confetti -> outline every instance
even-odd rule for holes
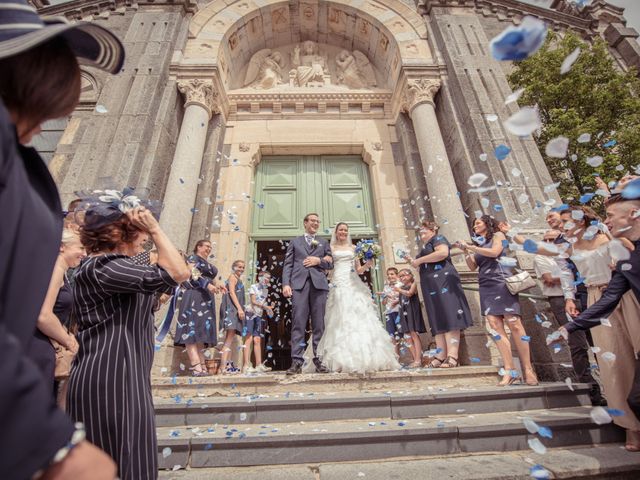
[[[497,36],[491,40],[490,46],[492,55],[495,59],[503,61],[514,61],[523,60],[537,51],[543,44],[547,35],[546,25],[542,21],[527,15],[518,26],[510,26]]]
[[[528,440],[528,444],[531,449],[536,453],[543,455],[547,453],[547,448],[544,446],[540,440],[536,438],[533,438]]]
[[[554,158],[564,158],[566,157],[569,144],[569,139],[562,136],[560,136],[553,139],[548,142],[545,148],[545,152],[547,156]]]
[[[483,182],[487,180],[488,176],[483,173],[478,172],[470,176],[467,182],[471,187],[479,187]]]
[[[502,144],[495,148],[494,153],[494,154],[497,159],[501,161],[505,159],[509,154],[511,152],[511,148],[508,147]]]
[[[564,59],[561,66],[560,73],[564,75],[570,71],[573,65],[577,60],[582,50],[578,47],[570,54]]]
[[[601,425],[613,422],[611,417],[605,408],[601,407],[595,407],[591,410],[590,415],[594,423]]]
[[[580,143],[587,143],[591,141],[591,134],[587,133],[583,133],[577,138],[577,142]]]
[[[523,137],[529,135],[540,128],[541,128],[541,121],[537,109],[533,107],[523,107],[504,122],[504,127],[511,133]]]
[[[586,159],[586,163],[592,167],[596,168],[602,164],[604,160],[603,157],[599,156],[592,156],[594,157],[589,157]]]
[[[99,113],[103,114],[108,112],[107,108],[103,105],[96,105],[95,110],[98,114]]]
[[[162,454],[163,458],[166,458],[172,454],[172,449],[168,447],[166,447],[162,450]]]
[[[526,90],[523,88],[517,90],[508,96],[505,100],[505,105],[507,105],[511,103],[516,102],[524,92]]]

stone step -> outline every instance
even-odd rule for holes
[[[581,479],[634,480],[640,477],[640,454],[626,452],[620,443],[586,447],[549,449],[546,454],[540,455],[529,450],[491,453],[471,454],[467,453],[442,457],[416,457],[397,460],[378,460],[374,461],[325,464],[321,463],[278,466],[207,468],[160,472],[160,480],[364,480],[404,480],[408,479],[433,480],[531,480],[531,466],[538,464],[550,471],[550,479]]]
[[[549,410],[527,410],[515,413],[495,413],[444,415],[400,421],[383,418],[288,423],[219,425],[209,424],[184,428],[158,427],[158,454],[160,468],[171,469],[177,466],[195,468],[352,461],[361,461],[420,455],[445,455],[482,452],[501,452],[527,449],[530,436],[521,421],[527,417],[552,430],[553,438],[540,440],[548,447],[561,447],[612,443],[624,441],[624,432],[612,424],[596,425],[589,416],[591,408],[582,406]]]
[[[374,418],[405,419],[461,413],[473,414],[561,408],[566,407],[590,405],[588,385],[576,384],[572,392],[564,383],[532,386],[450,388],[430,386],[404,391],[394,391],[294,393],[267,395],[248,395],[240,397],[211,397],[207,398],[176,395],[173,399],[155,398],[156,424],[160,427],[170,427],[209,424],[253,424]]]
[[[447,387],[458,387],[488,385],[496,385],[498,368],[494,366],[465,366],[449,369],[423,369],[361,374],[332,373],[328,374],[304,374],[288,377],[282,372],[272,372],[264,374],[236,375],[223,375],[208,377],[172,376],[163,377],[157,376],[152,377],[152,396],[169,398],[178,394],[185,396],[222,396],[231,397],[269,393],[274,394],[314,392],[363,391],[402,389],[424,387],[435,384]]]

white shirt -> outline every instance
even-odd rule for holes
[[[566,274],[562,270],[553,258],[541,255],[535,255],[533,261],[534,269],[539,280],[540,281],[543,294],[549,297],[565,296],[563,278]],[[546,285],[542,279],[543,274],[549,273],[553,279],[557,278],[561,280],[561,285],[556,285],[550,286]]]
[[[394,313],[400,311],[400,306],[399,301],[395,306],[393,303],[397,302],[399,298],[399,294],[393,290],[394,285],[395,286],[399,287],[403,285],[398,281],[393,285],[385,284],[383,291],[383,293],[387,301],[385,307],[385,314]]]
[[[262,306],[266,303],[268,294],[268,288],[260,283],[252,284],[249,290],[249,299],[251,299],[251,295],[255,295],[255,303],[256,303]],[[246,311],[251,313],[257,316],[262,316],[263,312],[263,308],[255,305],[250,301],[246,307]]]

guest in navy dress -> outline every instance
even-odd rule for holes
[[[225,287],[219,287],[217,280],[218,269],[207,261],[212,249],[210,241],[204,239],[197,242],[194,249],[194,254],[188,258],[188,263],[193,265],[192,276],[190,280],[182,284],[183,291],[181,296],[175,336],[175,345],[185,345],[191,364],[191,371],[193,376],[208,376],[205,359],[209,358],[207,348],[215,346],[217,342],[215,307],[215,301],[214,294]]]
[[[420,278],[420,285],[431,332],[435,340],[438,352],[428,365],[432,368],[440,367],[445,368],[457,367],[460,336],[461,331],[471,326],[473,322],[469,306],[457,271],[451,261],[450,252],[451,246],[445,237],[438,234],[439,226],[434,222],[424,221],[419,232],[420,238],[424,245],[416,259],[410,260],[413,268],[419,268]]]
[[[245,308],[246,301],[245,288],[241,278],[245,269],[245,262],[241,260],[235,260],[232,265],[233,272],[228,279],[226,283],[227,292],[223,297],[220,309],[220,317],[221,329],[225,331],[225,336],[222,354],[221,355],[221,367],[220,372],[224,374],[237,372],[232,366],[230,361],[232,350],[232,345],[237,335],[242,335],[246,317]]]
[[[86,255],[78,234],[68,229],[64,229],[62,237],[62,241],[49,286],[38,318],[37,327],[28,349],[29,354],[42,371],[45,380],[55,398],[56,394],[54,387],[56,360],[56,348],[63,348],[73,353],[77,352],[78,344],[73,334],[68,331],[67,327],[72,308],[73,298],[66,275],[67,269],[77,267],[81,261]]]
[[[478,269],[479,291],[482,313],[486,318],[492,330],[491,334],[501,355],[505,371],[502,381],[497,385],[504,386],[510,385],[520,379],[519,373],[514,368],[511,346],[504,327],[506,321],[513,337],[524,372],[525,380],[528,385],[537,385],[538,381],[532,365],[530,355],[529,340],[521,320],[519,298],[508,290],[505,279],[513,275],[513,270],[499,260],[505,255],[505,250],[507,243],[506,238],[499,229],[496,220],[488,215],[484,215],[474,221],[473,230],[475,234],[474,241],[477,244],[457,243],[464,251],[467,264],[472,271]]]

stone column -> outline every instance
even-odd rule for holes
[[[164,198],[164,207],[160,220],[160,224],[176,247],[184,251],[188,251],[190,246],[188,244],[197,192],[209,122],[213,114],[220,113],[216,101],[217,94],[214,90],[212,82],[195,79],[178,81],[178,88],[185,98],[185,111],[178,139]]]
[[[441,85],[441,80],[430,78],[408,79],[405,95],[405,108],[409,113],[412,120],[426,181],[431,208],[436,222],[440,225],[442,234],[452,242],[457,240],[469,238],[469,230],[466,222],[454,177],[449,161],[435,111],[434,98]]]

